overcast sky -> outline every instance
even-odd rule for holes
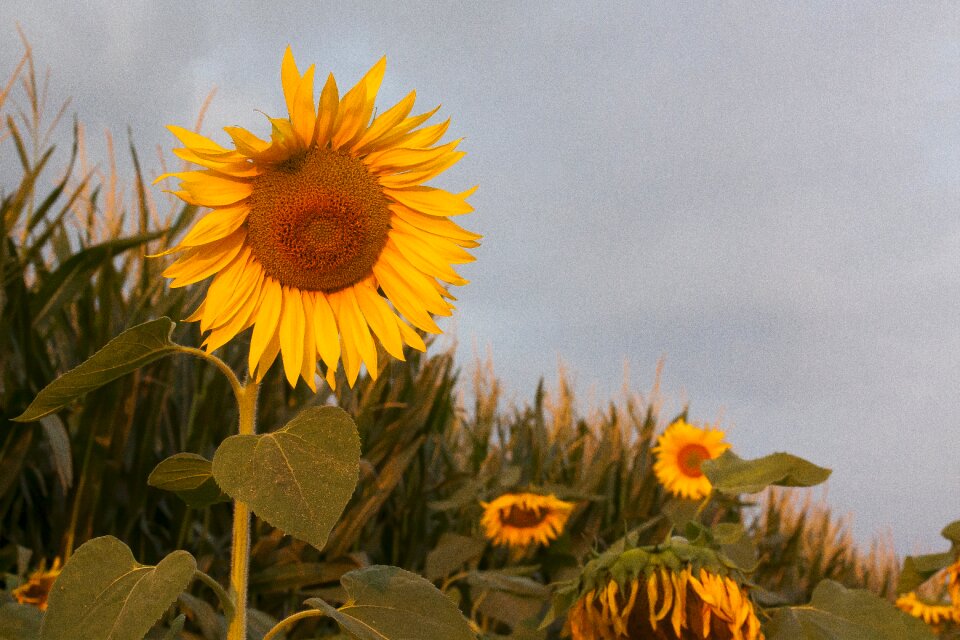
[[[862,542],[890,530],[900,553],[945,550],[939,528],[960,516],[960,118],[960,4],[947,2],[663,3],[503,2],[48,2],[5,0],[0,4],[0,72],[5,78],[23,51],[14,26],[20,22],[41,65],[51,67],[51,101],[73,96],[71,109],[88,128],[95,157],[104,158],[99,137],[106,128],[121,137],[129,125],[148,166],[158,171],[152,148],[174,146],[164,124],[191,126],[210,88],[219,88],[202,131],[226,143],[219,127],[239,124],[267,134],[260,111],[284,116],[278,66],[289,42],[302,68],[316,62],[320,76],[331,70],[348,87],[384,53],[389,59],[379,105],[390,106],[415,87],[422,109],[441,103],[468,155],[440,185],[460,189],[480,184],[464,226],[486,235],[477,262],[461,270],[473,283],[461,289],[454,323],[464,367],[487,348],[510,394],[527,399],[541,375],[554,382],[559,359],[568,365],[582,398],[600,401],[618,392],[627,363],[635,389],[649,389],[657,360],[665,355],[663,386],[669,411],[688,401],[692,420],[721,421],[738,453],[751,457],[783,449],[833,468],[828,499],[838,513],[852,512],[855,534]]]

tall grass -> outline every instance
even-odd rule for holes
[[[216,371],[193,360],[166,358],[91,394],[81,402],[35,425],[10,422],[51,379],[83,361],[123,329],[158,316],[186,317],[202,297],[202,287],[169,290],[160,274],[166,260],[144,258],[165,248],[185,230],[197,211],[167,203],[163,210],[154,201],[132,143],[127,148],[136,174],[129,184],[118,175],[111,138],[106,169],[91,165],[86,158],[83,127],[74,123],[70,149],[59,149],[51,142],[62,137],[64,105],[47,120],[43,86],[26,41],[23,55],[0,94],[0,154],[15,157],[19,173],[0,193],[0,425],[0,566],[12,586],[32,566],[68,556],[85,539],[111,533],[128,543],[140,561],[152,564],[177,547],[195,554],[202,569],[222,579],[228,564],[231,517],[228,504],[193,511],[173,496],[147,486],[148,473],[165,457],[187,450],[210,457],[218,443],[234,430],[235,412],[228,385]],[[530,402],[506,404],[491,361],[477,362],[468,381],[462,380],[451,350],[408,353],[406,363],[382,357],[378,380],[363,376],[352,389],[341,379],[336,392],[289,388],[275,370],[267,376],[259,406],[261,424],[275,429],[307,405],[335,403],[355,417],[362,439],[361,481],[322,552],[258,522],[254,534],[251,575],[252,627],[296,610],[306,596],[341,597],[337,580],[347,570],[370,563],[392,564],[422,573],[447,592],[486,634],[526,638],[546,637],[534,629],[548,595],[545,583],[573,575],[585,557],[639,526],[641,542],[653,542],[669,532],[676,508],[653,477],[651,449],[659,432],[675,417],[662,415],[658,383],[646,395],[628,389],[602,407],[583,414],[563,370],[555,390],[540,384]],[[770,591],[788,591],[791,600],[802,601],[821,576],[889,595],[896,565],[887,545],[860,551],[828,508],[781,494],[771,496],[748,526],[762,553],[756,581]],[[512,489],[552,492],[577,504],[564,535],[553,545],[518,558],[484,543],[479,526],[482,502]],[[180,601],[191,617],[184,638],[217,638],[222,626],[208,593],[199,587]],[[242,337],[217,353],[242,372],[246,347]],[[708,518],[734,520],[747,517],[737,502],[715,506]],[[318,622],[301,624],[289,639],[314,637],[333,629]],[[194,325],[180,325],[174,338],[187,345],[199,342]],[[471,385],[471,405],[458,399],[465,384]]]

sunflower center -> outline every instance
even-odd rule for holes
[[[703,475],[701,468],[703,461],[711,459],[710,453],[703,445],[692,443],[682,447],[678,453],[677,458],[678,465],[684,475],[694,478],[697,478]]]
[[[503,524],[517,528],[530,528],[535,527],[542,523],[546,518],[546,510],[529,509],[517,506],[512,506],[505,514],[502,519]]]
[[[248,200],[250,207],[247,241],[266,273],[284,285],[301,289],[331,292],[345,288],[365,278],[371,271],[386,243],[390,216],[387,200],[376,179],[359,159],[330,150],[314,148],[295,156],[263,173],[254,180],[252,193]]]

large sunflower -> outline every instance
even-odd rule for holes
[[[475,188],[457,194],[423,184],[456,163],[465,153],[456,150],[460,140],[438,145],[450,122],[422,126],[438,109],[411,116],[415,92],[373,118],[374,102],[385,70],[383,58],[341,99],[332,73],[323,85],[318,106],[314,101],[314,66],[301,75],[289,47],[282,61],[281,80],[289,117],[269,119],[273,131],[268,142],[239,127],[225,127],[234,145],[230,149],[175,125],[168,128],[185,146],[173,152],[204,169],[171,174],[182,181],[176,195],[188,203],[211,209],[172,250],[181,256],[164,273],[176,288],[213,277],[205,299],[187,320],[200,322],[204,348],[212,352],[252,325],[248,369],[258,381],[281,353],[286,378],[293,386],[300,376],[315,390],[315,372],[319,359],[326,365],[326,380],[332,385],[341,359],[349,384],[354,384],[363,363],[372,377],[377,375],[377,341],[389,355],[403,360],[403,344],[424,351],[424,341],[408,323],[426,332],[441,333],[432,316],[451,315],[453,298],[445,286],[467,284],[450,265],[474,260],[465,248],[477,247],[480,236],[458,226],[448,217],[473,211],[466,200]]]
[[[534,544],[547,545],[552,540],[557,538],[563,529],[574,505],[558,499],[552,494],[547,496],[531,493],[508,493],[500,496],[489,503],[480,503],[485,508],[481,521],[487,538],[497,545],[506,546],[516,549],[524,549]]]
[[[702,429],[691,425],[681,419],[671,424],[659,438],[657,444],[652,450],[657,457],[653,468],[657,479],[666,490],[677,496],[690,499],[699,499],[708,495],[713,488],[701,469],[701,464],[706,460],[713,459],[729,448],[730,444],[723,442],[724,432],[720,430]]]

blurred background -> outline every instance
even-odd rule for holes
[[[87,167],[100,169],[102,189],[90,210],[91,241],[141,233],[181,219],[151,179],[173,160],[167,123],[192,127],[213,88],[217,88],[200,130],[224,143],[220,126],[240,125],[266,136],[263,114],[283,115],[279,70],[283,48],[290,43],[302,68],[313,63],[349,87],[383,54],[389,59],[379,106],[382,110],[415,88],[421,110],[443,103],[439,118],[452,117],[450,137],[465,136],[466,158],[438,184],[457,190],[480,184],[464,226],[485,236],[477,261],[461,271],[472,283],[458,291],[458,309],[430,353],[451,352],[453,369],[468,369],[489,354],[503,406],[531,402],[540,379],[556,389],[561,362],[581,415],[604,410],[612,396],[652,387],[662,357],[662,418],[689,408],[690,421],[719,423],[738,452],[748,458],[783,449],[834,469],[827,498],[835,513],[852,513],[851,532],[863,544],[889,534],[898,553],[943,551],[939,529],[959,515],[960,464],[955,447],[960,421],[960,6],[953,3],[603,3],[290,2],[286,4],[4,1],[0,7],[0,79],[11,77],[25,52],[17,24],[31,45],[49,123],[67,98],[72,100],[49,140],[57,145],[48,173],[38,174],[38,204],[63,176],[73,142],[72,117],[82,123]],[[140,298],[127,298],[109,321],[70,313],[91,352],[123,327],[158,314],[150,281],[140,280]],[[0,159],[0,190],[12,194],[25,173],[8,137]],[[21,395],[84,357],[61,327],[58,339],[76,353],[33,372]],[[156,461],[156,442],[136,454],[113,439],[117,460],[147,471]],[[30,99],[13,91],[4,113],[30,112]],[[147,186],[139,195],[128,142],[133,141]],[[469,407],[478,393],[463,374],[458,393]],[[164,447],[183,451],[189,435],[178,431]],[[191,300],[176,299],[164,311],[185,316]],[[123,221],[102,222],[111,208],[131,212]],[[65,302],[51,292],[49,313]],[[102,311],[114,293],[88,307]],[[36,348],[54,338],[40,331]],[[69,509],[60,530],[71,530]],[[85,442],[73,454],[79,467]],[[210,419],[224,409],[208,405]]]

